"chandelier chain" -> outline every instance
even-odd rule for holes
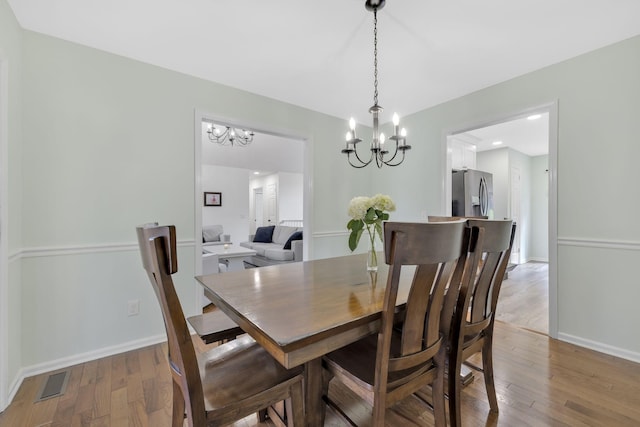
[[[378,72],[377,49],[377,8],[373,9],[374,19],[374,105],[378,105]]]
[[[406,130],[399,127],[399,118],[397,114],[393,114],[393,135],[387,138],[384,133],[379,131],[379,116],[383,109],[378,104],[378,47],[377,10],[383,7],[386,0],[365,0],[365,9],[373,12],[374,18],[373,45],[374,62],[374,105],[368,110],[373,117],[373,136],[369,147],[370,155],[369,160],[363,160],[358,153],[357,146],[362,140],[356,135],[356,123],[353,117],[349,120],[349,130],[346,134],[346,141],[345,148],[340,151],[347,156],[348,163],[353,167],[359,169],[366,167],[375,160],[375,165],[379,168],[386,166],[397,166],[403,163],[406,152],[412,148],[406,141]]]

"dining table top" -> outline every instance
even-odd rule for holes
[[[365,254],[282,264],[227,273],[195,277],[203,286],[207,297],[266,349],[284,366],[288,368],[300,365],[377,331],[379,326],[388,272],[388,266],[382,262],[377,273],[367,272]],[[403,271],[397,301],[400,305],[406,302],[412,276],[412,271]]]

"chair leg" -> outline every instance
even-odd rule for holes
[[[460,381],[461,362],[462,353],[452,355],[449,359],[448,386],[449,410],[449,421],[450,427],[457,427],[461,425],[461,411],[460,407],[461,397],[461,391],[462,385]]]
[[[379,393],[375,393],[373,403],[373,416],[372,427],[385,427],[386,407],[386,395]],[[385,391],[381,392],[385,394]]]
[[[485,386],[491,411],[497,413],[499,412],[493,373],[492,348],[492,334],[488,334],[485,339],[482,349],[482,358]]]
[[[322,369],[322,397],[328,401],[328,398],[330,382],[333,377],[333,375],[329,373],[326,369]],[[324,425],[325,420],[326,416],[327,405],[323,402],[321,408],[321,421],[320,425]]]
[[[303,426],[306,422],[305,418],[305,414],[303,410],[304,402],[302,383],[302,381],[299,381],[291,386],[290,393],[290,398],[286,402],[285,407],[287,415],[287,423],[289,427]]]
[[[181,390],[178,384],[173,380],[173,398],[172,421],[172,427],[181,427],[184,425],[185,411],[185,403],[183,395]]]
[[[445,355],[441,354],[440,356],[436,357],[435,361],[437,368],[436,376],[432,385],[432,397],[434,417],[434,423],[436,427],[446,427],[445,392],[445,372],[446,368],[445,363]]]

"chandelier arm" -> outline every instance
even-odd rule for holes
[[[367,166],[371,161],[370,159],[369,162],[363,163],[359,158],[358,161],[360,161],[360,165],[357,165],[352,162],[349,153],[348,155],[348,161],[351,166],[355,168],[363,168]]]
[[[393,156],[388,160],[383,162],[387,165],[391,165],[389,164],[394,160],[397,155],[398,151],[398,143],[396,140],[395,145],[395,150]]]
[[[388,161],[384,162],[387,166],[391,166],[391,167],[400,165],[404,161],[405,157],[405,150],[401,150],[402,152],[402,158],[398,161],[396,163],[392,163],[393,159],[395,158],[397,153]]]
[[[365,162],[359,157],[357,149],[357,144],[354,144],[354,146],[353,151],[356,157],[356,158],[363,166],[360,167],[364,167],[371,163],[371,161],[373,160],[373,156],[374,154],[372,149],[371,154],[371,155],[369,160]]]

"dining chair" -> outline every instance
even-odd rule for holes
[[[196,333],[205,344],[210,344],[216,342],[225,342],[234,339],[240,335],[244,334],[244,331],[224,313],[217,308],[213,311],[192,316],[187,318],[188,323],[192,326]]]
[[[449,423],[451,427],[461,426],[461,412],[460,405],[462,385],[461,380],[461,366],[471,355],[481,352],[482,358],[482,368],[466,363],[471,368],[483,372],[491,412],[498,412],[498,406],[493,371],[492,346],[496,308],[502,283],[508,264],[517,226],[510,220],[494,220],[468,219],[467,223],[468,227],[475,227],[482,231],[480,247],[474,251],[472,240],[468,259],[467,272],[474,273],[470,280],[462,280],[459,293],[455,299],[456,304],[451,327],[450,350],[448,356],[448,370],[447,374],[449,410]]]
[[[384,222],[385,261],[389,266],[379,332],[328,354],[323,359],[323,397],[339,415],[347,416],[328,396],[330,381],[339,380],[373,406],[372,425],[376,427],[384,426],[386,409],[431,383],[433,391],[433,412],[436,426],[446,426],[445,393],[444,388],[446,350],[439,328],[440,316],[445,288],[451,280],[459,280],[468,251],[469,231],[464,221],[435,223],[414,223]],[[413,268],[415,272],[407,272],[411,284],[405,309],[401,312],[404,317],[398,324],[396,308],[396,300],[402,271]]]
[[[183,426],[185,411],[189,426],[215,426],[226,425],[269,407],[283,400],[287,400],[287,420],[289,425],[302,426],[304,422],[302,382],[303,378],[301,369],[286,370],[250,337],[246,335],[202,353],[196,354],[188,327],[171,276],[177,272],[176,235],[174,226],[159,226],[152,224],[136,228],[144,268],[147,272],[161,308],[168,340],[168,357],[173,383],[173,399],[172,422],[173,427]]]

